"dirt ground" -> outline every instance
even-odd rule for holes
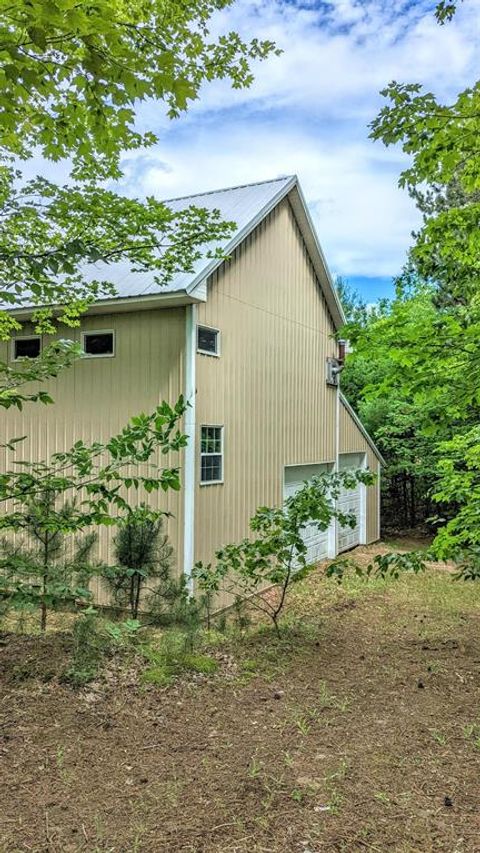
[[[474,853],[480,849],[480,587],[452,581],[447,572],[432,570],[422,577],[391,582],[350,580],[340,588],[317,572],[295,585],[283,638],[279,641],[261,624],[241,638],[232,634],[214,646],[219,672],[208,676],[191,676],[167,687],[141,686],[136,673],[112,666],[104,677],[77,691],[62,683],[57,676],[67,661],[70,639],[60,632],[46,637],[4,637],[0,649],[0,848],[3,853],[69,853],[101,851],[115,853],[227,853],[313,853],[343,851]],[[357,550],[356,557],[364,561],[379,548]]]

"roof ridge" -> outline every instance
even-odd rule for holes
[[[183,200],[187,198],[192,198],[225,192],[266,184],[292,180],[296,175],[285,175],[277,178],[264,180],[227,187],[223,187],[213,190],[189,194],[182,196],[163,199],[164,203]]]

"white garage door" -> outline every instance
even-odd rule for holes
[[[362,509],[362,486],[359,482],[354,489],[349,489],[343,488],[337,502],[337,506],[338,510],[346,514],[352,513],[356,519],[355,527],[351,528],[351,526],[339,527],[338,538],[338,550],[341,552],[352,548],[360,544],[361,539]],[[364,466],[364,456],[361,454],[341,454],[339,457],[339,470],[355,470]]]
[[[311,565],[326,559],[328,554],[328,531],[322,531],[313,523],[306,526],[303,533],[303,539],[307,548],[306,558],[307,564]],[[327,464],[317,464],[319,465],[287,466],[285,470],[284,497],[285,499],[293,495],[302,487],[306,480],[322,472],[330,470],[331,466]]]

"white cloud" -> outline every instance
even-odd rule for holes
[[[157,165],[152,157],[147,164],[141,160],[131,161],[128,168],[129,187],[139,194],[153,194],[163,199],[219,187],[246,183],[296,172],[304,189],[326,256],[333,271],[346,275],[388,275],[398,272],[412,227],[417,223],[417,216],[409,197],[397,190],[395,176],[401,169],[397,155],[369,142],[322,141],[321,135],[310,135],[286,118],[284,123],[277,121],[251,132],[247,123],[240,122],[218,127],[199,128],[194,136],[170,141],[166,138],[161,147],[162,162]]]
[[[330,114],[357,114],[364,103],[371,103],[379,89],[392,79],[408,79],[419,80],[444,92],[454,92],[478,62],[478,46],[472,22],[480,10],[480,0],[470,0],[451,24],[441,27],[435,21],[431,3],[393,2],[336,0],[329,5],[334,9],[327,14],[322,3],[301,8],[281,0],[242,0],[218,17],[218,30],[236,28],[247,38],[254,35],[274,40],[284,51],[282,55],[257,66],[256,82],[252,88],[232,93],[226,81],[207,86],[200,100],[192,109],[192,114],[246,103],[261,106],[302,106],[315,112],[321,109]]]
[[[217,17],[216,30],[236,29],[246,38],[254,35],[275,40],[285,50],[281,56],[257,65],[255,83],[249,90],[233,92],[225,81],[208,86],[187,116],[172,124],[163,119],[157,106],[147,105],[141,112],[141,123],[151,126],[157,122],[161,142],[154,150],[126,158],[125,192],[152,193],[164,198],[294,173],[299,175],[331,267],[340,274],[376,276],[397,274],[404,260],[412,232],[420,220],[411,200],[396,185],[404,160],[399,151],[384,148],[368,139],[368,124],[381,106],[379,90],[391,80],[418,81],[447,99],[471,82],[480,52],[474,29],[480,12],[480,0],[468,0],[450,25],[439,27],[433,15],[434,2],[403,0],[332,0],[327,3],[308,1],[298,5],[282,0],[241,0]]]
[[[440,28],[433,15],[434,0],[302,0],[239,0],[216,17],[216,32],[237,30],[245,37],[273,38],[285,52],[256,66],[256,79],[251,89],[233,92],[225,80],[205,87],[202,96],[180,120],[169,122],[161,105],[148,103],[139,109],[139,125],[157,131],[160,142],[151,150],[129,154],[125,159],[125,175],[119,190],[134,195],[152,194],[165,198],[294,173],[298,173],[331,268],[341,275],[387,276],[399,273],[412,232],[420,220],[411,200],[396,185],[404,160],[400,151],[386,148],[368,139],[368,125],[382,104],[378,92],[391,80],[420,82],[446,100],[474,81],[480,58],[478,31],[480,0],[465,0],[452,23]],[[47,165],[46,171],[63,171],[63,166]]]

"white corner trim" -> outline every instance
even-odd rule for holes
[[[338,385],[335,391],[336,398],[335,411],[335,453],[334,472],[339,472],[340,438],[340,390]],[[339,524],[338,520],[335,516],[331,521],[328,534],[328,557],[334,559],[339,552]]]
[[[196,381],[195,377],[196,355],[196,305],[192,304],[186,306],[185,367],[185,389],[184,394],[186,403],[189,404],[185,414],[184,430],[188,440],[184,453],[184,507],[183,558],[184,570],[188,591],[193,594],[193,579],[192,575],[195,557],[195,544],[194,540],[195,522],[195,456],[196,434],[196,416],[195,412],[196,400]]]
[[[359,536],[360,544],[367,544],[367,487],[364,483],[360,483],[360,517],[359,522],[360,532]],[[365,453],[363,456],[361,467],[365,471],[368,466],[367,454]]]

